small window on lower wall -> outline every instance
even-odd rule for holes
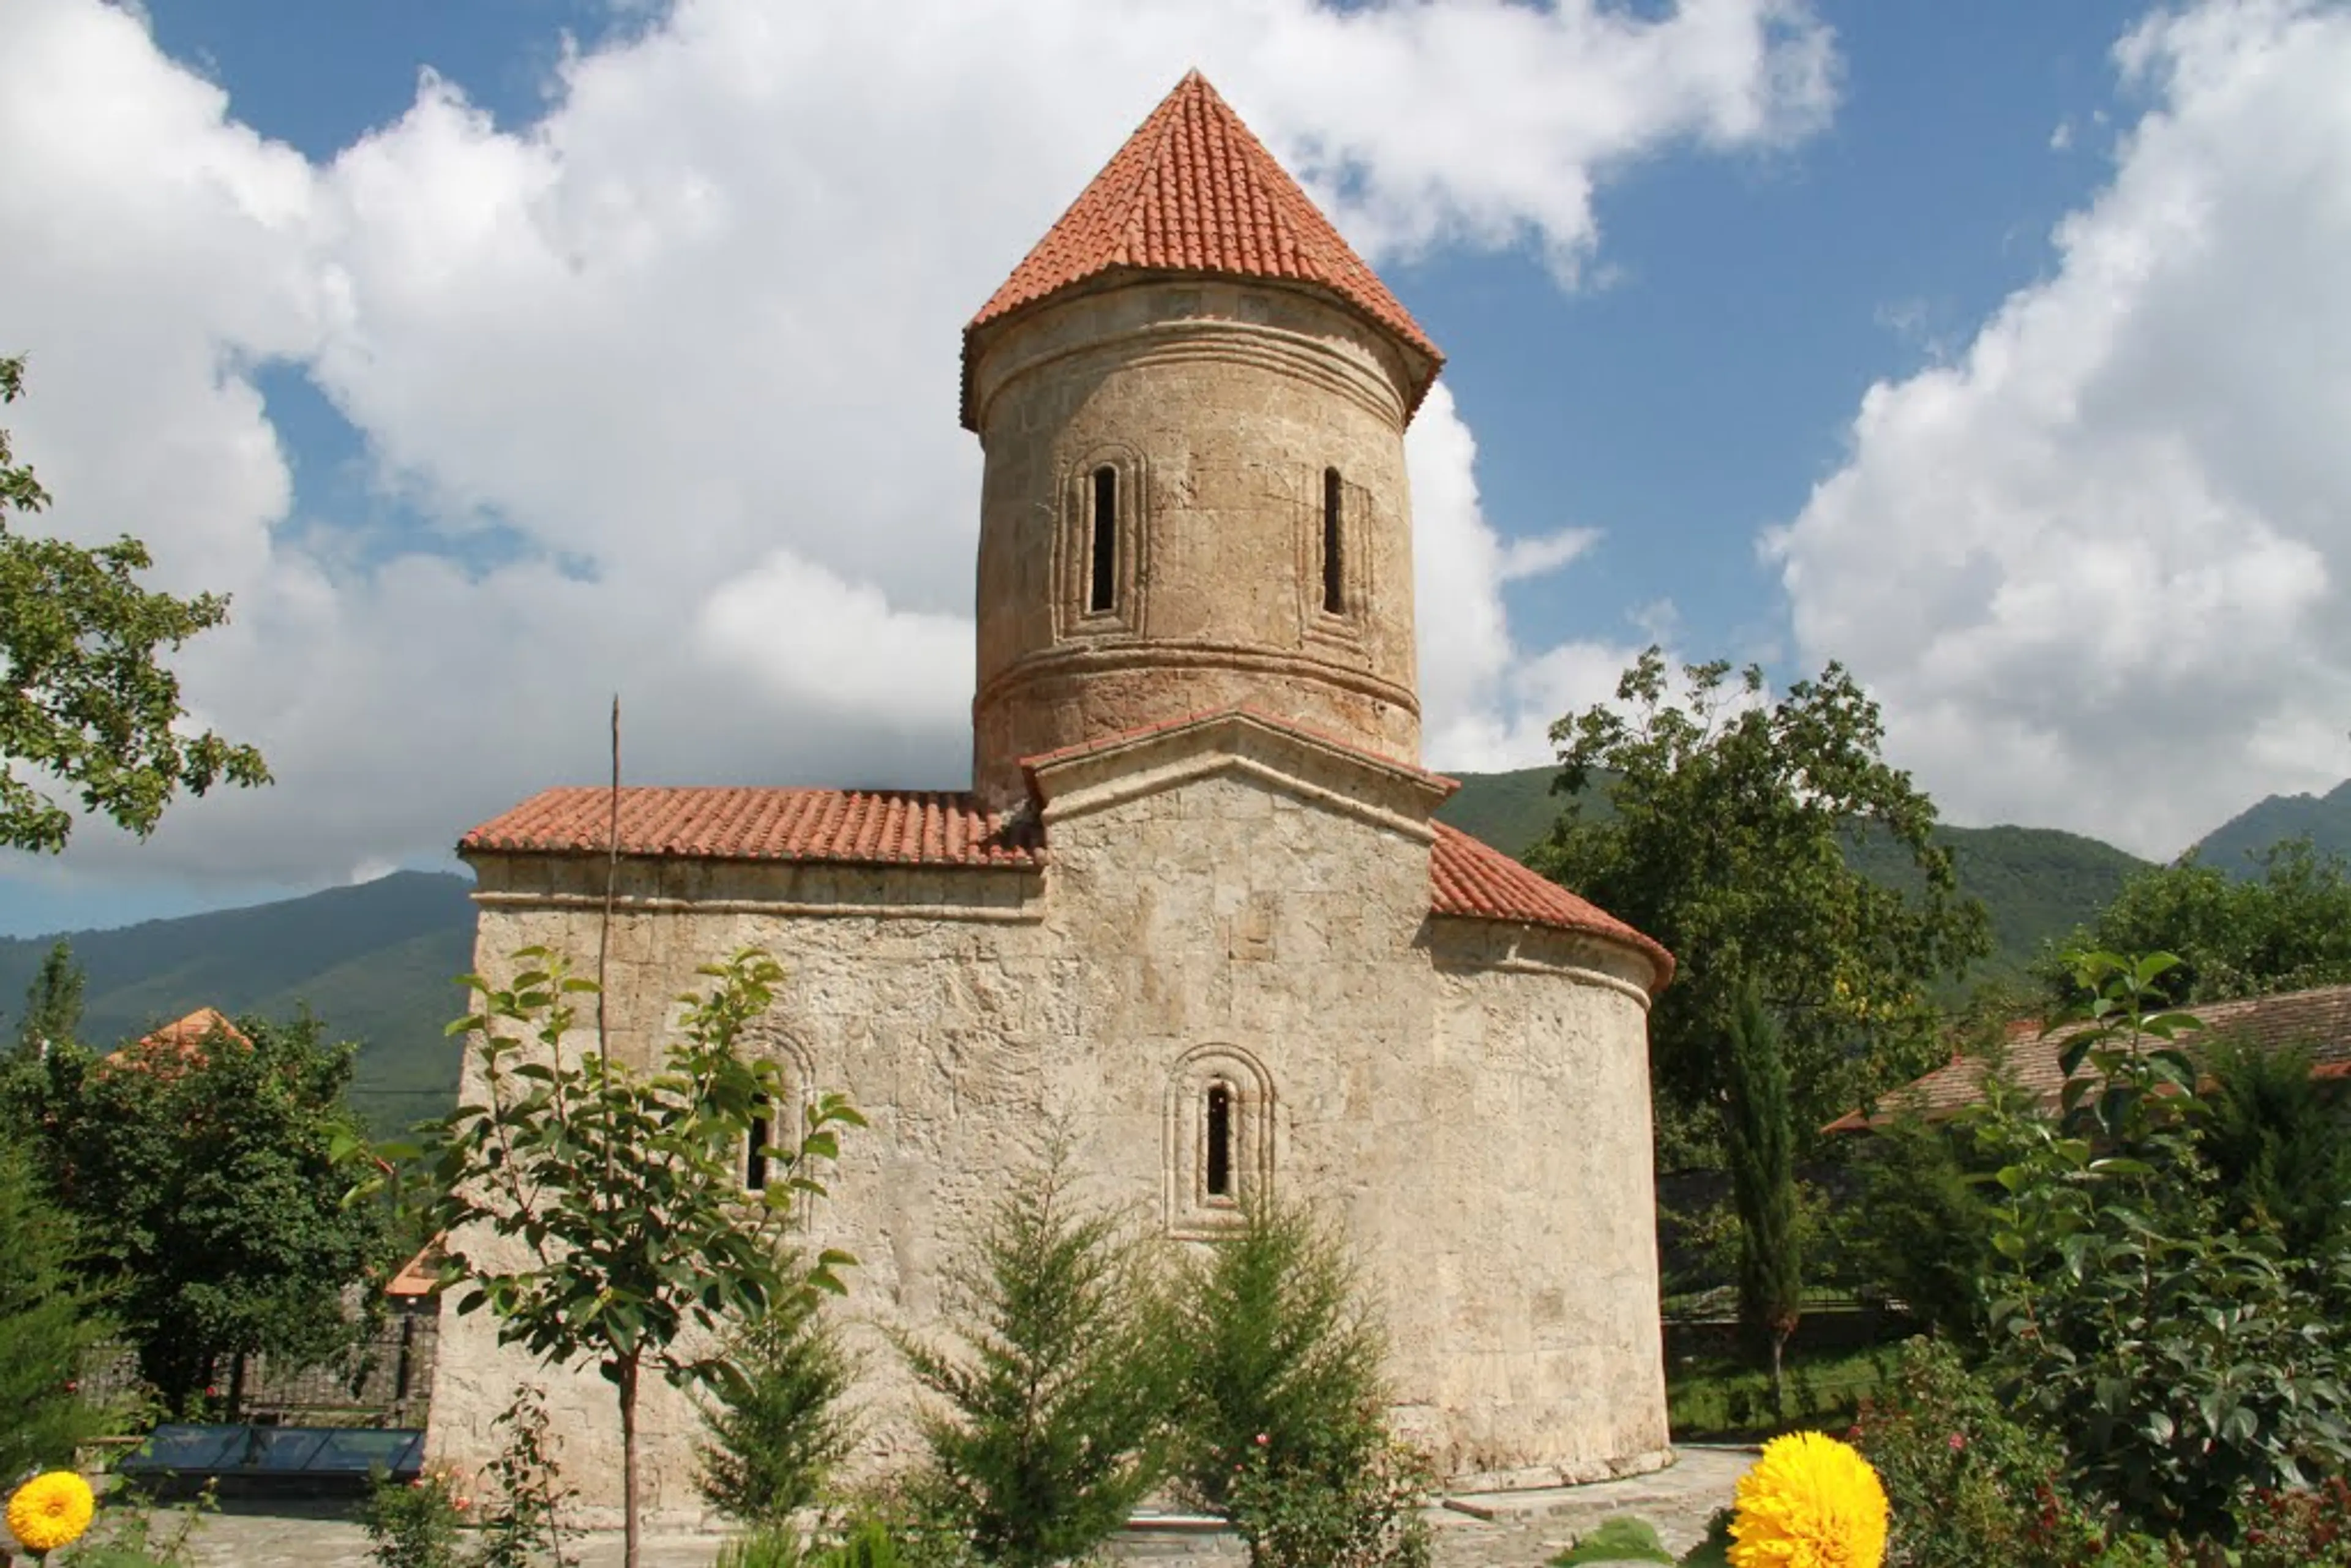
[[[1168,1084],[1164,1161],[1166,1220],[1170,1234],[1181,1238],[1207,1238],[1228,1233],[1244,1221],[1248,1203],[1270,1193],[1274,1153],[1275,1098],[1270,1075],[1254,1056],[1239,1047],[1218,1043],[1194,1048],[1178,1060]]]

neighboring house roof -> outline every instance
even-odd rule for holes
[[[2335,986],[2257,998],[2195,1005],[2178,1009],[2197,1019],[2204,1027],[2181,1037],[2181,1043],[2193,1047],[2230,1042],[2266,1051],[2301,1044],[2313,1050],[2313,1078],[2351,1078],[2351,986]],[[1853,1132],[1886,1124],[1904,1110],[1914,1107],[1928,1120],[1940,1120],[1978,1101],[1988,1062],[1980,1057],[1956,1056],[1949,1062],[1888,1095],[1872,1116],[1855,1110],[1824,1126],[1823,1133]],[[2060,1060],[2066,1041],[2089,1026],[2068,1025],[2044,1036],[2036,1021],[2011,1026],[2005,1047],[2007,1071],[2043,1105],[2053,1107],[2061,1102],[2064,1081]]]
[[[715,787],[633,787],[620,790],[619,842],[621,853],[636,856],[743,861],[795,861],[888,865],[1026,868],[1042,863],[1042,843],[1034,825],[986,811],[966,792]],[[608,851],[611,792],[601,787],[550,788],[464,836],[457,851],[572,854]]]
[[[414,1299],[430,1295],[439,1288],[439,1268],[444,1237],[436,1235],[405,1262],[386,1285],[385,1294],[395,1298]]]
[[[1328,294],[1394,335],[1427,361],[1416,371],[1409,400],[1416,408],[1444,359],[1419,325],[1201,74],[1194,69],[1158,106],[975,316],[965,331],[964,423],[976,429],[970,379],[977,339],[986,328],[1061,292],[1115,272],[1204,274],[1304,285]]]
[[[246,1047],[252,1043],[225,1015],[210,1007],[201,1008],[135,1041],[107,1053],[99,1065],[120,1064],[152,1067],[161,1062],[183,1063],[199,1057],[205,1043],[216,1036]]]

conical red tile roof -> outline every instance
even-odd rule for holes
[[[1427,361],[1410,392],[1414,408],[1436,375],[1443,357],[1412,317],[1199,72],[1187,73],[972,319],[966,329],[964,422],[976,429],[969,379],[976,338],[986,327],[1067,288],[1113,271],[1188,272],[1290,282],[1323,290],[1385,329]]]

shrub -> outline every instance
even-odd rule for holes
[[[738,1333],[727,1350],[726,1375],[716,1383],[716,1405],[704,1411],[713,1441],[699,1446],[701,1494],[715,1507],[737,1520],[778,1523],[815,1504],[827,1478],[851,1447],[853,1430],[839,1405],[852,1374],[850,1359],[819,1309],[820,1297],[812,1291],[789,1292]]]
[[[1146,1311],[1152,1286],[1148,1258],[1121,1215],[1081,1206],[1072,1191],[1067,1138],[1057,1132],[1047,1138],[1040,1162],[1013,1176],[969,1260],[947,1272],[949,1317],[967,1348],[958,1356],[908,1340],[900,1344],[919,1384],[945,1402],[923,1419],[933,1468],[919,1490],[928,1508],[959,1526],[982,1560],[1013,1568],[1040,1568],[1087,1554],[1123,1525],[1132,1508],[1163,1476],[1168,1407],[1174,1391],[1171,1359]]]
[[[1356,1431],[1325,1431],[1323,1445],[1301,1454],[1287,1454],[1271,1442],[1253,1447],[1231,1486],[1232,1516],[1249,1546],[1251,1568],[1426,1568],[1431,1562],[1432,1540],[1422,1509],[1435,1479],[1422,1456],[1387,1433],[1375,1420],[1366,1419]]]
[[[78,1382],[83,1364],[109,1331],[99,1294],[82,1284],[71,1270],[77,1242],[72,1219],[40,1192],[33,1161],[6,1127],[0,1127],[0,1485],[36,1469],[71,1467],[77,1447],[110,1427],[110,1413],[82,1397]]]
[[[1213,1511],[1228,1510],[1235,1476],[1269,1447],[1290,1462],[1311,1462],[1326,1469],[1340,1469],[1379,1447],[1381,1435],[1373,1416],[1384,1402],[1384,1339],[1369,1311],[1342,1237],[1302,1207],[1252,1203],[1241,1228],[1182,1270],[1169,1299],[1168,1343],[1185,1347],[1176,1479],[1190,1500]]]
[[[1988,1382],[1968,1371],[1949,1343],[1920,1337],[1904,1345],[1890,1396],[1867,1404],[1853,1434],[1856,1446],[1879,1474],[1890,1503],[1889,1560],[1904,1568],[1975,1568],[1992,1563],[2024,1568],[2064,1562],[2071,1521],[2059,1491],[2065,1463],[2062,1448],[2012,1417]]]
[[[453,1568],[457,1562],[457,1535],[468,1500],[460,1493],[452,1473],[444,1469],[430,1468],[410,1481],[399,1481],[379,1472],[372,1480],[361,1518],[371,1542],[370,1560],[381,1568]]]
[[[2069,1085],[2062,1121],[1993,1102],[1974,1114],[1982,1146],[1999,1151],[1990,1365],[2008,1396],[2070,1445],[2070,1476],[2088,1499],[2136,1530],[2225,1537],[2231,1500],[2248,1488],[2294,1486],[2308,1473],[2339,1473],[2351,1460],[2351,1396],[2345,1328],[2320,1295],[2296,1283],[2272,1233],[2229,1234],[2220,1223],[2214,1180],[2185,1124],[2202,1109],[2190,1093],[2196,1070],[2174,1042],[2196,1025],[2181,1014],[2147,1015],[2140,1005],[2171,960],[2092,955],[2083,960],[2083,983],[2099,995],[2093,1030],[2069,1040],[2063,1066],[2091,1068]]]
[[[2233,1511],[2240,1551],[2237,1568],[2351,1568],[2351,1483],[2337,1476],[2311,1490],[2257,1489],[2240,1500]]]
[[[493,1424],[506,1432],[506,1441],[483,1475],[487,1495],[475,1515],[483,1535],[470,1560],[472,1568],[530,1568],[545,1555],[559,1567],[573,1561],[564,1551],[560,1511],[576,1495],[576,1490],[563,1485],[549,1443],[549,1423],[541,1389],[526,1385]]]

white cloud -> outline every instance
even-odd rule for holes
[[[2312,5],[2221,1],[2147,19],[2119,44],[2116,62],[2150,104],[2119,147],[2113,181],[2057,228],[2054,273],[2011,296],[1952,362],[1869,390],[1853,426],[1851,459],[1766,546],[1780,560],[1803,658],[1844,658],[1886,706],[1890,750],[1928,781],[1954,819],[2062,824],[2167,857],[2262,792],[2332,785],[2351,769],[2344,736],[2351,692],[2351,12]]]
[[[1571,277],[1594,248],[1591,193],[1612,168],[1683,144],[1714,151],[1783,143],[1822,123],[1833,99],[1831,38],[1793,0],[1692,0],[1652,20],[1573,0],[1545,9],[1487,0],[1337,12],[1300,0],[1043,0],[1011,11],[947,0],[781,8],[763,0],[684,0],[609,47],[566,57],[542,119],[502,129],[428,72],[411,109],[321,166],[239,124],[221,89],[157,53],[137,16],[93,0],[11,0],[0,9],[0,160],[10,171],[10,239],[0,250],[0,343],[33,353],[30,395],[9,421],[78,538],[132,528],[155,545],[164,584],[233,591],[236,621],[182,655],[189,695],[206,720],[264,746],[280,784],[180,809],[145,848],[91,831],[66,863],[90,877],[332,880],[446,846],[461,829],[544,783],[601,777],[606,694],[623,694],[631,776],[644,779],[955,782],[967,768],[970,590],[979,455],[955,421],[959,327],[1184,68],[1197,62],[1376,257],[1447,245],[1532,244]],[[1521,648],[1503,612],[1501,581],[1563,565],[1587,542],[1574,532],[1505,546],[1476,509],[1470,435],[1440,393],[1414,430],[1431,756],[1533,761],[1580,653]],[[275,360],[301,367],[362,434],[379,484],[420,508],[442,535],[384,559],[381,530],[300,492],[252,368]]]

